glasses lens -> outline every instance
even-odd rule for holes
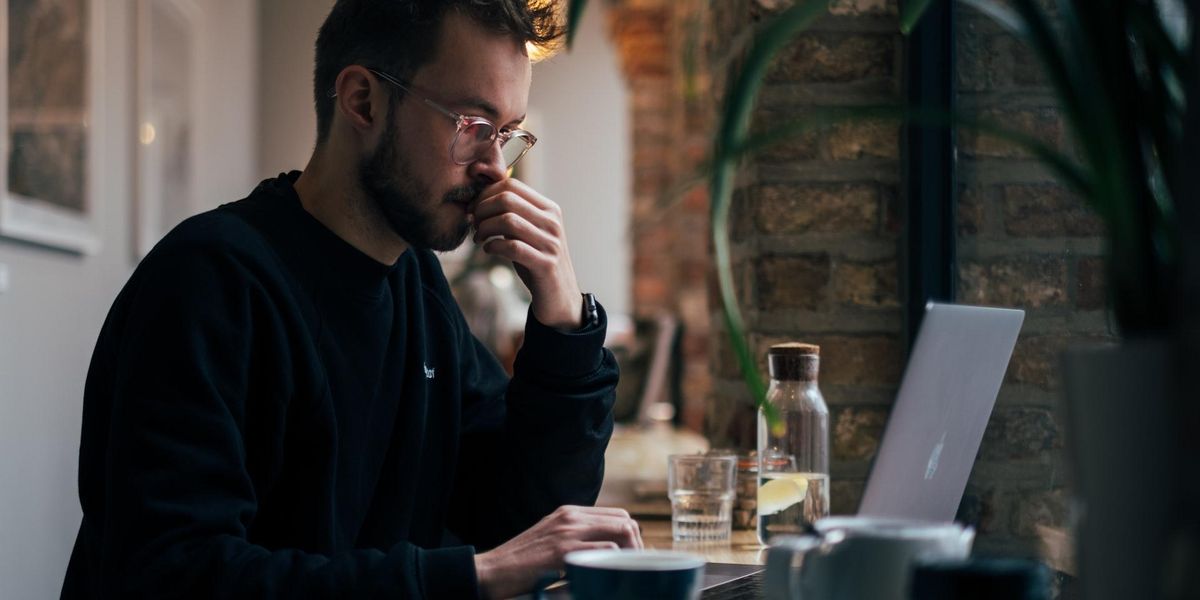
[[[467,164],[477,160],[480,156],[489,151],[494,140],[494,128],[488,123],[481,121],[475,121],[462,128],[455,139],[452,149],[452,159],[459,164]]]
[[[527,137],[520,135],[514,135],[507,140],[501,148],[502,154],[506,167],[510,167],[523,156],[532,145],[531,141]]]

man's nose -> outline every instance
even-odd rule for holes
[[[475,180],[487,184],[495,183],[507,177],[507,169],[498,139],[488,146],[487,150],[470,165],[470,176]]]

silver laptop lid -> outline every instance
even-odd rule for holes
[[[953,521],[1024,319],[1024,311],[1018,310],[929,303],[860,504],[859,515],[901,517],[941,521]]]

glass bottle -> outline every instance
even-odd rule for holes
[[[766,545],[773,536],[803,534],[817,520],[829,515],[829,410],[818,387],[819,346],[800,343],[787,343],[771,346],[768,355],[770,382],[766,400],[776,411],[780,423],[769,424],[764,411],[760,408],[758,420],[759,487],[757,504],[759,540]]]

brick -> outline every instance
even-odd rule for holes
[[[985,460],[1024,460],[1038,458],[1048,451],[1061,448],[1061,439],[1058,426],[1051,410],[1042,408],[1006,407],[998,407],[992,412],[980,449],[980,459]]]
[[[879,218],[879,189],[873,184],[812,184],[808,185],[763,185],[754,189],[754,223],[757,230],[766,234],[794,234],[814,232],[832,233],[871,233],[877,229]]]
[[[1061,527],[1066,523],[1069,500],[1069,495],[1066,489],[1060,487],[1048,490],[1027,491],[1022,493],[1019,501],[1014,504],[1013,519],[1011,530],[1014,535],[1025,537],[1034,537],[1038,536],[1037,524],[1055,527]]]
[[[693,214],[676,210],[673,226],[678,238],[669,251],[676,260],[690,260],[697,257],[707,257],[709,253],[709,246],[711,239],[711,229],[707,213]]]
[[[1037,7],[1044,15],[1052,17],[1058,15],[1058,5],[1057,0],[1036,0],[1034,3]],[[996,3],[1011,10],[1015,10],[1013,0],[996,0]]]
[[[665,307],[668,303],[670,295],[669,287],[663,278],[659,277],[635,277],[634,284],[634,294],[635,300],[639,306],[646,306]]]
[[[681,301],[691,294],[703,297],[707,289],[708,278],[711,274],[711,260],[707,255],[702,258],[684,260],[679,270],[678,278],[682,283],[682,287],[676,291]]]
[[[708,403],[708,410],[705,421],[705,432],[712,447],[753,447],[756,443],[758,419],[758,411],[754,406],[725,399],[718,399]]]
[[[896,49],[896,36],[892,34],[878,34],[809,33],[800,35],[792,45],[781,53],[768,76],[768,81],[810,83],[845,83],[866,80],[888,79],[893,77]]]
[[[875,308],[887,308],[899,306],[899,291],[897,281],[897,264],[894,260],[868,263],[844,261],[836,264],[833,271],[833,298],[839,304],[856,307]]]
[[[899,194],[895,186],[886,185],[881,187],[881,197],[884,207],[884,223],[881,233],[885,237],[893,239],[898,239],[903,228],[903,221],[900,206]]]
[[[1018,340],[1012,356],[1006,378],[1006,382],[1032,385],[1046,389],[1058,389],[1061,384],[1061,355],[1066,349],[1076,346],[1093,346],[1113,339],[1107,333],[1100,331],[1093,332],[1078,331],[1059,334],[1031,335],[1023,335]]]
[[[960,270],[959,295],[963,302],[1035,309],[1045,307],[1068,305],[1066,261],[1057,256],[1032,256],[1027,257],[997,259],[985,262],[969,261],[963,263]]]
[[[821,345],[820,382],[838,385],[868,385],[891,386],[898,384],[903,362],[903,350],[898,339],[884,334],[860,337],[842,336],[816,336],[811,342]]]
[[[667,41],[663,36],[651,36],[641,37],[629,37],[623,38],[618,48],[626,76],[634,80],[647,77],[661,77],[669,75],[671,70]]]
[[[1107,302],[1106,264],[1103,258],[1097,257],[1087,257],[1079,260],[1077,264],[1077,271],[1076,298],[1075,303],[1077,308],[1085,310],[1098,310],[1106,308]]]
[[[965,490],[954,520],[974,527],[979,535],[987,535],[994,534],[1005,528],[1002,524],[1003,520],[1001,516],[1008,512],[1005,501],[1006,497],[998,492],[993,485],[987,484],[980,485],[971,480]]]
[[[735,264],[733,275],[734,283],[734,294],[737,299],[737,304],[743,315],[743,319],[747,318],[746,312],[755,309],[754,296],[755,292],[753,267],[745,263]],[[714,311],[724,322],[723,305],[721,301],[721,295],[719,279],[715,274],[710,283],[710,296],[714,298]]]
[[[1103,235],[1105,230],[1103,222],[1084,202],[1082,198],[1058,184],[1014,184],[1002,186],[1001,190],[1004,206],[1006,231],[1009,235],[1018,237],[1091,236]]]
[[[843,16],[889,16],[898,15],[898,9],[897,0],[832,0],[829,9],[831,14]]]
[[[715,349],[714,358],[716,375],[721,378],[736,380],[741,379],[741,372],[728,334],[725,328],[711,330],[711,340]],[[765,373],[765,368],[760,366],[760,373]],[[751,346],[753,352],[754,346]]]
[[[862,480],[841,480],[835,472],[831,477],[830,494],[830,515],[848,515],[855,514],[860,504],[866,482]]]
[[[825,296],[830,277],[830,260],[828,254],[812,254],[793,256],[765,256],[755,263],[755,277],[757,306],[761,309],[796,309],[815,310],[820,306]]]
[[[832,409],[831,414],[832,423],[830,439],[832,460],[845,461],[866,461],[871,459],[877,450],[888,415],[888,409],[880,407],[841,407]]]
[[[987,189],[976,185],[960,186],[956,215],[958,236],[970,236],[977,235],[984,229],[985,215],[984,207],[987,196]]]
[[[1016,85],[1028,87],[1045,87],[1049,85],[1049,81],[1042,63],[1035,52],[1026,44],[1020,41],[1013,40],[1010,47],[1013,69],[1012,73],[1013,81]]]
[[[1007,373],[1007,380],[1016,383],[1029,384],[1048,389],[1053,389],[1059,387],[1059,357],[1070,341],[1064,336],[1029,335],[1018,338]]]
[[[1062,118],[1055,108],[1041,107],[1039,108],[989,109],[976,116],[981,120],[1023,133],[1053,148],[1063,147],[1064,133]],[[1029,158],[1033,155],[1011,143],[969,128],[964,127],[959,129],[959,147],[964,156],[972,157],[1009,158]]]
[[[969,21],[961,26],[964,32],[956,37],[956,84],[959,92],[980,92],[1001,89],[1007,87],[1011,69],[1012,53],[1010,49],[1013,40],[1008,35],[984,35],[976,23]]]
[[[900,155],[900,127],[897,123],[873,120],[837,124],[831,129],[826,138],[825,143],[829,157],[834,160],[855,160],[866,158],[898,159]]]
[[[790,163],[798,161],[811,160],[818,158],[819,152],[819,134],[814,130],[810,129],[790,136],[778,142],[759,151],[754,157],[756,161],[764,163]],[[797,118],[794,114],[776,111],[756,110],[752,116],[751,131],[753,136],[758,136],[771,131]]]
[[[621,40],[637,37],[652,37],[664,35],[669,23],[670,15],[664,6],[630,6],[626,5],[615,12],[620,16],[613,19],[611,24],[613,37]]]
[[[757,197],[757,189],[745,187],[734,190],[730,200],[729,228],[731,240],[740,241],[753,237],[757,232],[756,221],[757,205],[759,201]]]

